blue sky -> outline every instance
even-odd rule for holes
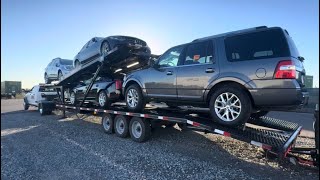
[[[235,30],[264,25],[271,26],[279,26],[287,29],[294,40],[301,54],[306,59],[304,63],[307,73],[314,76],[314,85],[319,86],[319,0],[313,0],[217,0],[184,0],[169,1],[161,0],[157,1],[131,0],[56,0],[52,1],[42,0],[1,0],[1,81],[8,80],[21,80],[23,88],[29,88],[43,81],[44,68],[53,58],[58,57],[72,59],[86,42],[94,36],[127,35],[138,37],[146,41],[154,54],[160,54],[172,46],[192,41],[194,39]]]

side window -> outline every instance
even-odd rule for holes
[[[207,50],[206,59],[206,63],[215,63],[214,50],[213,46],[213,42],[211,41],[208,42]]]
[[[38,89],[37,86],[34,86],[31,90],[34,94],[37,90]]]
[[[92,40],[89,41],[84,45],[80,51],[80,52],[87,48],[88,43]]]
[[[158,61],[158,65],[161,67],[170,67],[177,66],[179,59],[179,57],[183,49],[183,46],[179,46],[170,49],[162,55]]]
[[[87,48],[88,48],[94,44],[95,42],[93,37],[89,42],[87,46]]]
[[[194,64],[198,64],[213,63],[213,47],[212,42],[202,42],[198,43],[190,44],[187,49],[186,54],[184,61],[184,65]]]

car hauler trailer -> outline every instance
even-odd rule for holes
[[[305,164],[319,165],[319,111],[316,107],[315,115],[316,121],[315,120],[316,148],[295,148],[295,141],[303,128],[297,124],[283,120],[266,117],[256,118],[250,118],[248,122],[238,127],[227,127],[213,122],[206,112],[196,108],[186,109],[177,108],[173,109],[154,107],[146,108],[142,113],[134,113],[127,110],[126,106],[120,105],[114,105],[107,109],[88,107],[84,105],[85,98],[76,107],[65,103],[64,93],[64,89],[69,87],[73,83],[82,75],[91,75],[92,78],[84,96],[86,97],[92,86],[98,74],[102,72],[107,72],[103,70],[108,67],[106,60],[112,58],[117,58],[116,53],[117,49],[114,49],[105,56],[101,57],[78,69],[77,68],[56,85],[59,96],[55,102],[50,102],[58,109],[62,110],[65,118],[65,111],[77,112],[84,111],[102,116],[102,126],[105,132],[109,134],[114,133],[118,136],[123,138],[130,135],[131,139],[137,142],[144,142],[151,136],[151,128],[157,124],[164,124],[168,126],[176,124],[183,130],[191,130],[222,135],[246,142],[264,149],[266,153],[274,154],[281,158],[288,158],[293,162],[297,162]],[[303,159],[293,154],[305,154],[310,155],[312,160]],[[47,103],[42,108],[53,107]],[[43,112],[49,112],[51,109],[47,111],[44,108]]]

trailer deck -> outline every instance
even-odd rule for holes
[[[230,127],[222,126],[214,122],[210,119],[202,112],[198,112],[195,110],[172,109],[162,108],[150,108],[141,113],[135,113],[127,111],[126,107],[122,106],[115,106],[107,110],[95,108],[70,106],[71,105],[56,104],[57,109],[73,111],[77,112],[78,110],[102,114],[121,115],[131,117],[137,117],[145,119],[177,123],[184,128],[209,133],[218,134],[246,142],[272,152],[285,155],[294,143],[302,128],[302,127],[295,123],[288,122],[283,120],[265,117],[257,119],[251,119],[251,123],[248,123],[241,127],[234,128]]]

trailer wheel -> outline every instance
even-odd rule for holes
[[[24,105],[24,110],[28,110],[29,109],[29,105],[26,99],[24,99],[23,107]]]
[[[129,132],[129,119],[125,116],[121,115],[117,115],[114,120],[114,130],[117,136],[120,137],[124,138],[128,136]]]
[[[132,140],[138,142],[143,142],[147,140],[150,137],[151,133],[151,128],[150,123],[147,119],[143,120],[141,118],[137,117],[133,117],[130,122],[129,128],[130,134]]]
[[[114,121],[112,115],[108,114],[105,114],[102,118],[102,124],[103,130],[106,132],[104,133],[110,134],[114,133]]]

